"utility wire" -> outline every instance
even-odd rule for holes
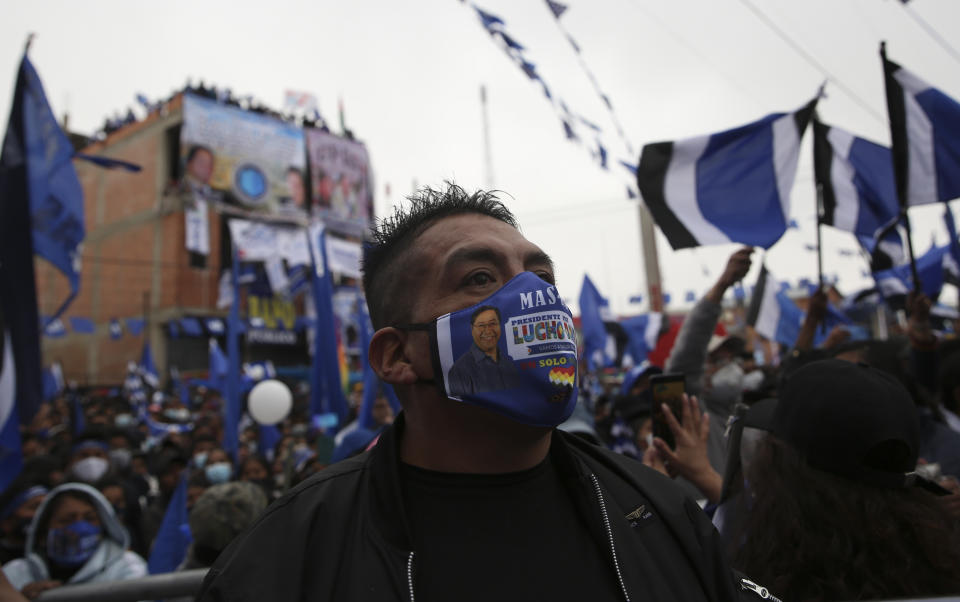
[[[905,0],[900,1],[906,11],[917,24],[921,26],[927,33],[931,37],[960,64],[960,53],[955,49],[928,23],[914,10],[913,10]]]
[[[750,10],[786,43],[810,64],[823,74],[829,81],[835,85],[862,108],[885,125],[886,121],[885,117],[873,108],[850,88],[837,78],[809,53],[784,31],[763,12],[748,0],[739,1]]]

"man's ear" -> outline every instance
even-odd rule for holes
[[[399,329],[391,327],[386,327],[375,332],[370,342],[368,353],[368,361],[375,372],[383,381],[393,385],[417,383],[419,378],[405,352],[407,333]]]

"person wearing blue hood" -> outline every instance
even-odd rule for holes
[[[128,550],[129,538],[109,503],[95,488],[79,483],[67,483],[52,490],[38,509],[28,531],[24,557],[11,561],[3,566],[3,572],[15,588],[31,599],[41,592],[61,585],[124,580],[145,576],[147,572],[146,563],[140,556]]]

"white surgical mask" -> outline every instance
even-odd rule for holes
[[[75,463],[71,470],[74,476],[83,481],[89,483],[93,483],[99,480],[107,471],[109,467],[108,460],[98,457],[89,457]]]
[[[110,450],[108,453],[111,462],[117,469],[124,469],[129,466],[132,456],[131,450],[123,448]]]

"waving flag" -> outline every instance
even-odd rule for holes
[[[945,278],[956,286],[960,287],[960,238],[958,235],[955,222],[949,206],[945,206],[944,220],[949,237],[948,248],[948,255],[944,258]]]
[[[141,377],[146,384],[153,388],[157,388],[159,384],[159,377],[157,369],[153,359],[151,347],[149,341],[145,341],[141,356],[140,362],[138,366],[138,371]]]
[[[310,270],[312,301],[315,315],[313,343],[313,355],[311,375],[311,394],[310,411],[311,415],[334,413],[342,424],[346,416],[348,408],[341,381],[332,298],[333,291],[330,271],[327,266],[325,238],[326,234],[322,225],[316,224],[309,229],[309,242],[314,267]]]
[[[899,199],[902,205],[909,206],[948,201],[960,196],[960,103],[928,84],[912,73],[886,58],[885,46],[881,44],[881,55],[885,78],[886,92],[892,143],[893,161]]]
[[[950,257],[948,246],[938,247],[934,246],[923,255],[916,258],[917,274],[920,280],[919,289],[931,299],[936,300],[940,293],[944,282],[945,264],[945,259]],[[905,295],[914,288],[909,265],[901,265],[890,269],[873,272],[873,277],[882,296],[888,300],[901,295]]]
[[[643,200],[674,249],[737,242],[769,249],[787,230],[790,212],[790,195],[798,163],[800,141],[816,105],[815,99],[796,112],[771,114],[758,121],[726,131],[679,141],[648,144],[642,150],[637,172],[637,181]]]
[[[620,323],[628,335],[627,349],[635,365],[639,365],[646,360],[650,352],[656,348],[663,322],[663,314],[654,312],[621,320]]]
[[[189,528],[187,506],[187,471],[183,471],[178,484],[171,497],[155,540],[148,561],[148,571],[150,575],[174,572],[184,559],[189,545],[192,540]]]
[[[823,205],[823,223],[862,236],[873,237],[887,224],[898,215],[900,209],[896,194],[891,151],[886,147],[856,136],[846,131],[815,120],[813,125],[815,181],[822,191]]]

